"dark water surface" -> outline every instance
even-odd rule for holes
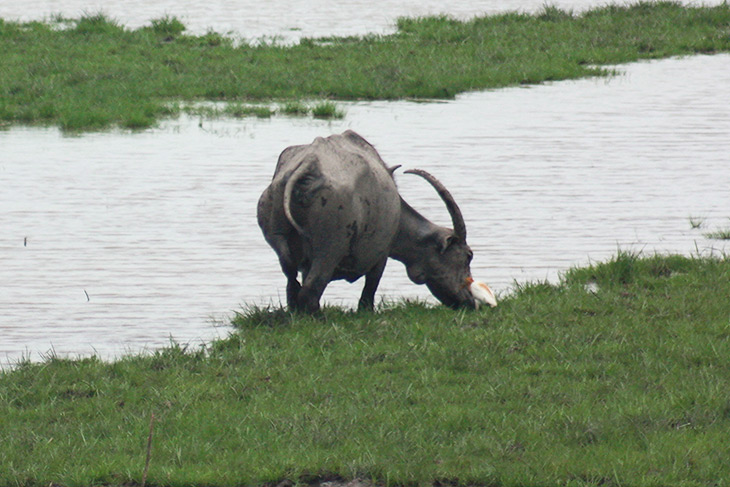
[[[287,145],[311,142],[312,138],[353,128],[374,143],[387,163],[427,169],[443,181],[462,207],[474,253],[473,274],[504,294],[515,280],[555,279],[566,268],[608,258],[619,248],[648,252],[716,253],[724,250],[724,242],[706,239],[702,233],[730,226],[730,105],[724,95],[730,86],[730,55],[715,55],[639,63],[621,67],[625,74],[611,79],[594,79],[466,94],[453,101],[434,103],[386,102],[344,104],[346,119],[332,122],[287,118],[204,121],[188,118],[164,122],[159,128],[139,133],[115,131],[67,137],[54,128],[13,127],[0,133],[0,359],[5,362],[49,353],[111,357],[176,341],[197,344],[228,332],[213,325],[245,303],[276,304],[284,300],[284,279],[255,222],[256,201],[271,177],[278,154]],[[400,173],[397,180],[405,199],[431,219],[448,225],[448,214],[434,191],[422,179]],[[401,264],[391,261],[379,289],[378,298],[428,297],[427,289],[409,283]],[[328,303],[354,305],[362,284],[335,283],[324,295]],[[689,218],[704,222],[701,228],[693,230]]]

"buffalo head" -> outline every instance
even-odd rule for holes
[[[419,169],[404,171],[422,177],[434,187],[445,204],[452,220],[453,230],[433,224],[403,202],[404,207],[401,213],[401,231],[397,240],[406,239],[410,241],[395,243],[409,249],[406,258],[393,257],[405,262],[409,278],[415,283],[426,285],[434,296],[445,305],[454,308],[462,307],[475,308],[474,298],[468,288],[468,279],[471,275],[470,264],[474,254],[466,242],[466,228],[462,214],[453,197],[440,181],[427,172]]]

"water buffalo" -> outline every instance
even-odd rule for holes
[[[311,144],[288,147],[280,154],[272,181],[260,197],[257,210],[258,222],[266,240],[278,256],[281,267],[287,278],[287,302],[289,309],[310,312],[318,312],[321,295],[330,281],[342,279],[352,282],[365,275],[365,283],[359,302],[359,309],[372,309],[376,290],[389,256],[406,265],[408,277],[416,284],[426,284],[434,296],[447,306],[475,308],[474,299],[467,288],[473,254],[466,242],[466,227],[459,208],[451,195],[439,181],[425,171],[416,169],[404,172],[422,176],[435,188],[451,215],[454,230],[433,224],[400,198],[392,173],[399,166],[388,168],[372,145],[352,130],[342,134],[314,140]],[[296,279],[302,271],[302,284]]]

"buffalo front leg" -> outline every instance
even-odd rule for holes
[[[374,296],[384,271],[387,261],[387,257],[386,257],[369,271],[365,276],[365,283],[358,305],[358,310],[363,310],[372,311],[374,308]]]
[[[320,310],[320,306],[319,302],[322,295],[331,278],[334,266],[327,262],[319,262],[315,261],[304,277],[302,286],[299,292],[298,299],[298,310],[312,314],[316,313]]]

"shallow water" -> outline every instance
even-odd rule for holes
[[[228,332],[213,325],[244,303],[278,304],[285,299],[284,279],[255,222],[256,200],[271,178],[278,153],[287,145],[311,142],[312,138],[353,128],[374,143],[387,163],[427,169],[444,182],[462,208],[475,254],[473,274],[504,293],[515,280],[555,279],[566,268],[608,258],[619,249],[707,254],[724,250],[726,243],[706,239],[702,233],[730,226],[730,106],[718,97],[730,86],[730,55],[713,55],[639,63],[621,67],[626,74],[609,79],[593,79],[466,94],[453,101],[433,103],[383,102],[345,104],[347,118],[332,122],[287,118],[208,121],[186,118],[164,122],[160,128],[139,133],[116,131],[67,137],[54,128],[13,127],[0,133],[0,358],[10,361],[50,353],[109,357],[168,344],[170,338],[195,345]],[[397,180],[406,200],[436,222],[449,224],[448,214],[436,194],[422,179],[398,172]],[[428,297],[426,288],[409,283],[401,264],[390,261],[377,298]],[[324,295],[328,303],[355,305],[362,284],[333,283]],[[691,229],[690,216],[704,222],[700,229]]]

